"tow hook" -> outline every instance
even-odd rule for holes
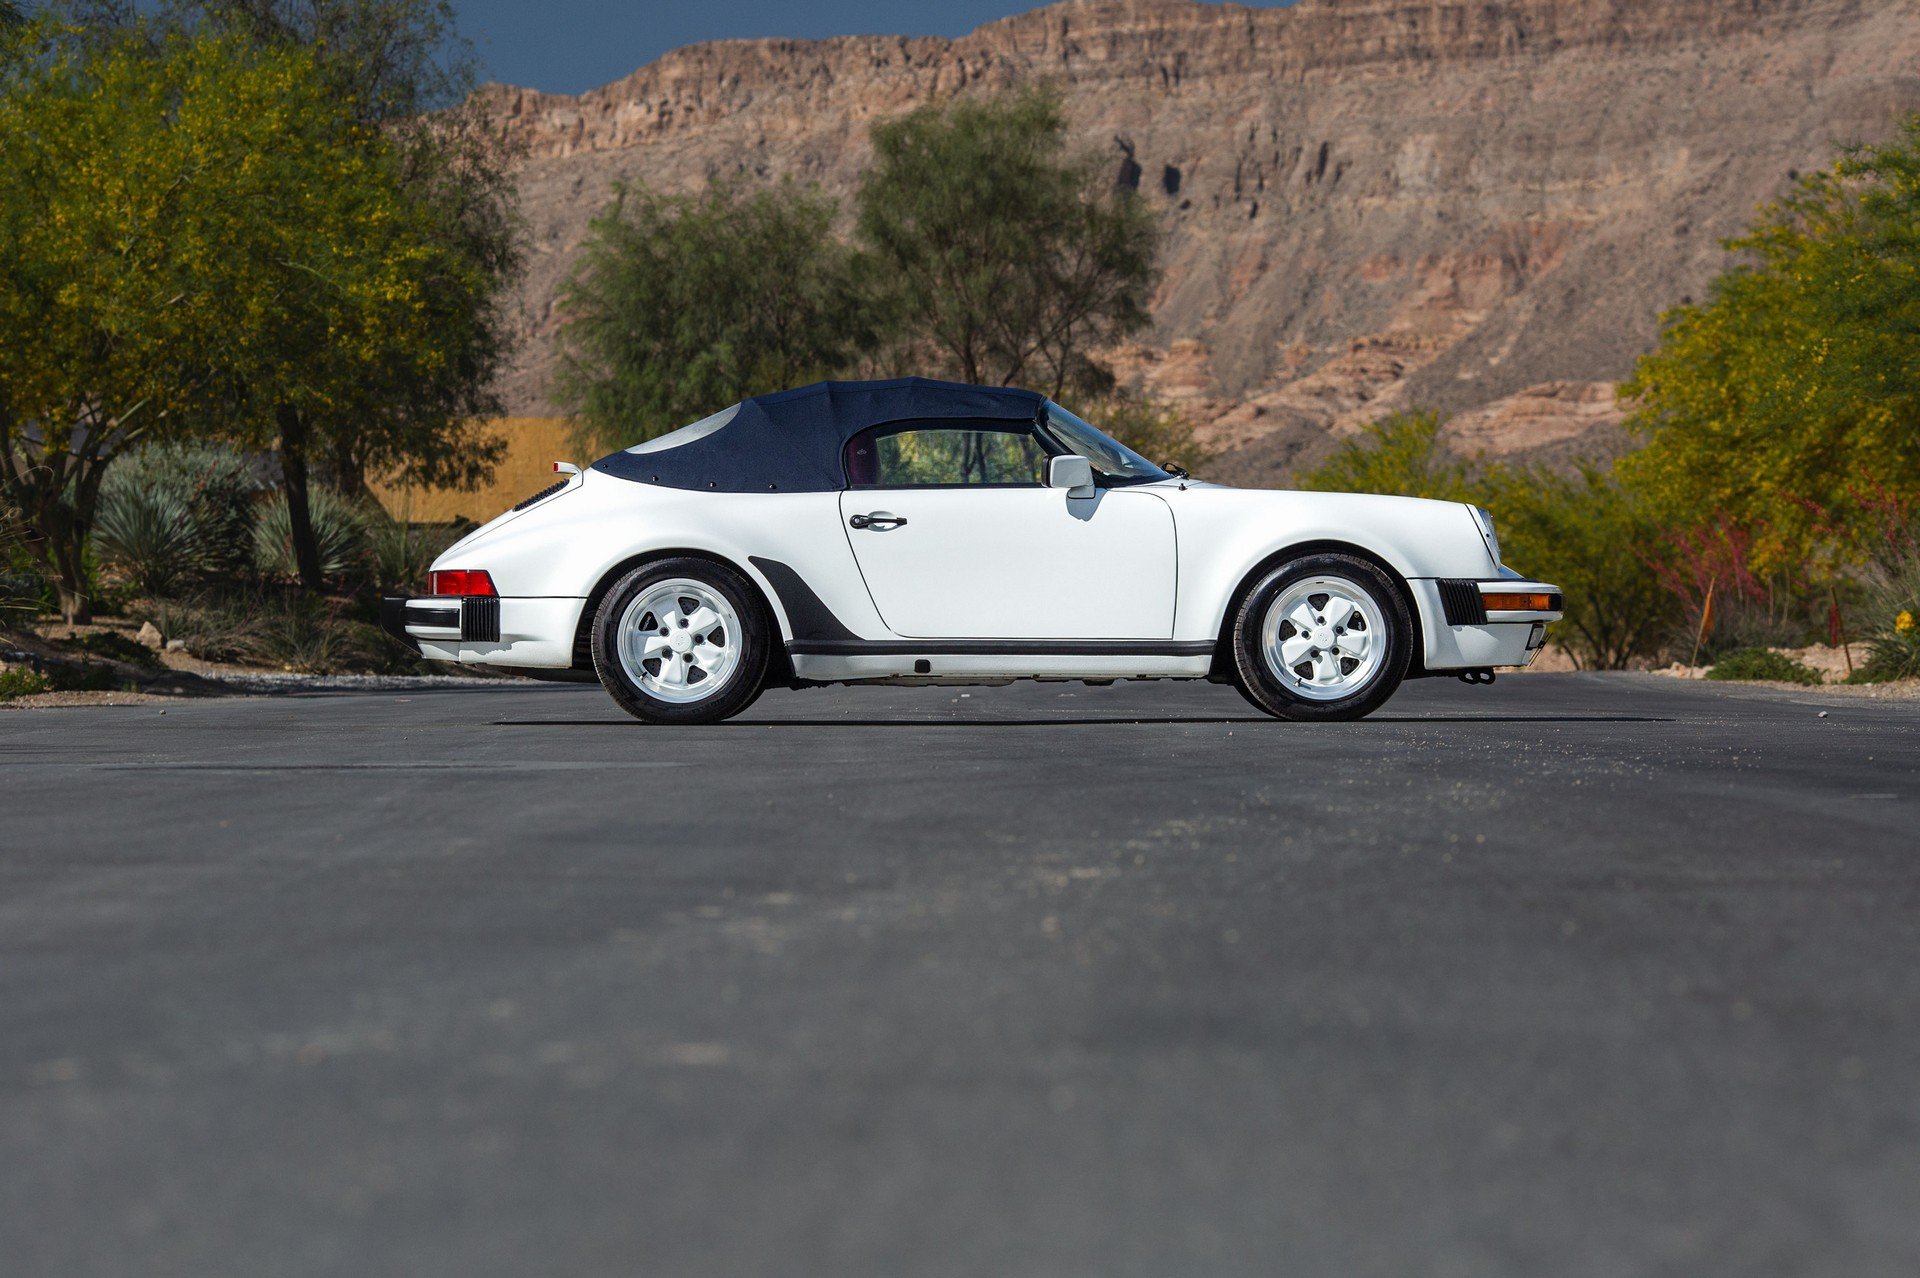
[[[1457,676],[1461,682],[1471,685],[1490,685],[1494,683],[1496,678],[1495,670],[1489,668],[1462,671]]]

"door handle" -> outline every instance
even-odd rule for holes
[[[850,517],[847,523],[856,530],[873,530],[884,531],[904,525],[908,522],[906,518],[883,511],[877,511],[867,514],[856,514]]]

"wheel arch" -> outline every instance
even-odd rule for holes
[[[664,547],[638,552],[615,563],[603,572],[587,595],[577,624],[572,646],[573,669],[593,669],[591,654],[592,630],[599,606],[613,586],[629,573],[649,563],[672,558],[700,559],[723,566],[738,574],[753,590],[770,629],[771,649],[768,671],[768,682],[792,680],[791,660],[783,640],[787,630],[787,621],[759,573],[749,566],[721,553],[699,547]]]
[[[1215,646],[1208,677],[1213,682],[1233,682],[1232,622],[1247,597],[1262,578],[1281,565],[1306,555],[1326,553],[1344,554],[1361,559],[1380,569],[1395,586],[1407,607],[1414,633],[1409,667],[1405,677],[1412,678],[1425,674],[1425,642],[1424,625],[1417,601],[1405,577],[1382,555],[1361,545],[1335,539],[1315,539],[1292,544],[1269,553],[1244,573],[1230,593],[1216,624]]]

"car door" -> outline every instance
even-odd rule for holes
[[[848,488],[840,495],[841,521],[874,604],[891,632],[909,638],[1040,640],[1164,639],[1172,634],[1175,586],[1175,535],[1171,509],[1158,495],[1142,489],[1102,489],[1092,498],[1069,498],[1066,491],[1044,486],[1048,453],[1029,427],[1009,422],[941,420],[893,424],[865,432],[847,445]]]

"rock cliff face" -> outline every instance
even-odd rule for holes
[[[1225,448],[1221,477],[1263,483],[1320,454],[1331,439],[1398,405],[1449,409],[1460,447],[1503,454],[1600,444],[1619,418],[1607,387],[1656,336],[1659,311],[1697,294],[1727,259],[1720,245],[1795,173],[1828,163],[1835,142],[1880,138],[1920,105],[1920,0],[1305,0],[1290,9],[1257,9],[1174,0],[1074,0],[990,24],[964,37],[729,41],[679,49],[616,83],[573,98],[493,86],[485,100],[527,149],[520,196],[532,236],[531,266],[519,304],[528,340],[508,382],[513,412],[545,413],[557,288],[591,217],[622,178],[685,191],[719,175],[792,176],[845,196],[867,158],[868,123],[947,93],[984,93],[1044,78],[1062,87],[1079,140],[1110,155],[1116,180],[1136,187],[1162,215],[1167,238],[1151,333],[1117,357],[1123,374],[1185,404]]]

